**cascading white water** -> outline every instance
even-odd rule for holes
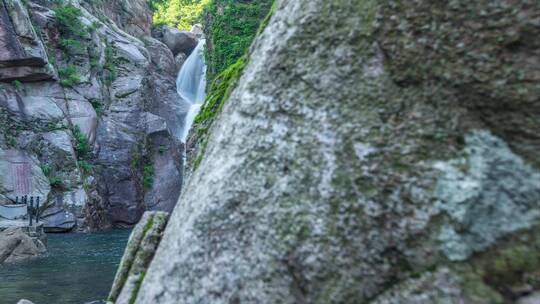
[[[179,136],[182,142],[185,142],[194,120],[201,108],[206,96],[206,66],[204,60],[204,55],[205,39],[201,39],[197,46],[187,59],[178,73],[177,82],[177,91],[182,99],[180,102],[184,102],[188,108],[183,127]]]

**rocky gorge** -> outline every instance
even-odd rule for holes
[[[46,231],[69,231],[74,229],[92,231],[112,227],[130,227],[137,223],[145,210],[172,211],[180,192],[183,146],[176,133],[182,125],[184,113],[179,109],[175,83],[176,75],[184,60],[197,44],[197,35],[172,29],[162,30],[157,39],[153,38],[151,31],[152,13],[145,1],[32,1],[6,0],[1,2],[0,115],[0,167],[4,173],[0,178],[0,199],[8,203],[23,195],[42,198],[41,214]]]
[[[36,1],[3,0],[0,15],[0,115],[0,167],[5,174],[0,177],[0,199],[15,203],[21,193],[43,198],[43,228],[48,231],[85,230],[135,226],[106,301],[117,304],[204,303],[497,303],[540,304],[540,41],[540,2],[531,0],[462,1],[300,0],[126,1]],[[204,7],[197,19],[177,20],[177,10]],[[206,71],[183,73],[188,82],[175,81],[177,73],[187,66],[206,66]],[[187,32],[175,28],[188,23],[202,22]],[[14,241],[0,236],[0,244]]]

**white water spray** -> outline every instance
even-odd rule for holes
[[[179,137],[183,143],[185,142],[196,116],[201,108],[206,96],[205,87],[206,89],[206,66],[204,60],[204,52],[205,40],[201,39],[196,47],[187,59],[178,73],[177,82],[177,92],[183,100],[179,101],[187,103],[188,109],[181,133]]]

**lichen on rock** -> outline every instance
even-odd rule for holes
[[[488,131],[476,131],[465,137],[466,145],[463,158],[436,163],[435,167],[443,173],[437,185],[436,195],[440,200],[437,206],[450,216],[450,222],[442,227],[438,238],[442,245],[443,250],[449,259],[455,261],[464,260],[476,251],[480,251],[495,243],[500,237],[535,225],[540,214],[540,172],[534,169],[511,151],[504,141],[491,135]]]
[[[535,24],[539,9],[537,2],[521,1],[517,10],[505,2],[471,1],[417,1],[409,2],[369,0],[308,1],[278,0],[268,25],[254,41],[239,80],[204,135],[204,157],[190,159],[199,166],[189,178],[137,298],[137,303],[207,302],[244,303],[367,303],[378,300],[384,303],[418,303],[441,296],[442,301],[470,303],[510,302],[539,289],[537,283],[522,287],[528,278],[536,278],[535,247],[530,241],[538,223],[538,161],[533,152],[538,150],[538,113],[537,77],[537,44],[526,39],[540,33]],[[505,262],[510,246],[519,247],[519,261]],[[499,264],[496,271],[477,257]],[[530,271],[523,271],[525,265],[533,265]]]

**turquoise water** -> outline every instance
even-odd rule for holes
[[[130,232],[129,230],[114,230],[92,234],[48,234],[48,256],[20,264],[10,265],[0,265],[0,304],[16,304],[19,299],[24,298],[32,301],[36,304],[81,304],[92,301],[106,299],[116,272],[117,267],[123,254]]]

